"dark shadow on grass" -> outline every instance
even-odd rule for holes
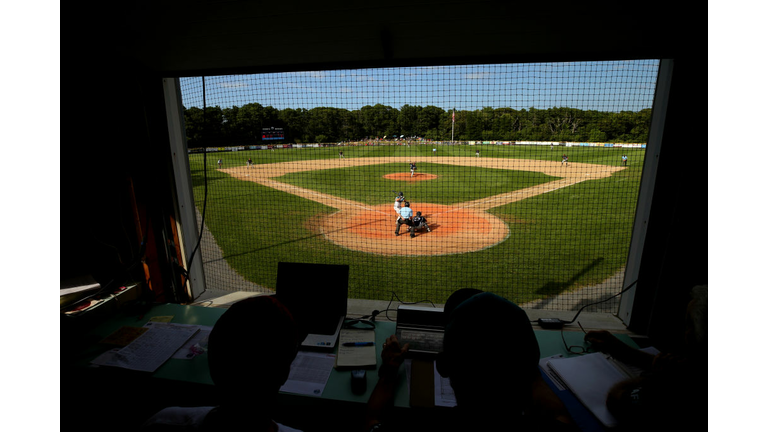
[[[315,234],[270,245],[235,254],[227,255],[223,255],[221,259],[204,262],[206,264],[218,261],[224,259],[246,255],[256,252],[266,250],[277,247],[323,236],[326,233],[319,233]],[[389,215],[380,219],[363,223],[351,224],[343,228],[325,232],[328,233],[339,232],[347,230],[351,228],[365,226],[389,218]]]
[[[605,259],[601,257],[594,260],[586,266],[582,268],[579,272],[572,275],[570,279],[564,282],[548,282],[536,291],[537,294],[542,295],[547,297],[539,305],[534,308],[539,309],[544,309],[547,305],[553,301],[555,297],[568,289],[577,279],[590,271]]]
[[[205,174],[203,169],[196,169],[190,171],[191,178],[193,187],[205,187]],[[215,170],[208,170],[208,179],[207,179],[209,186],[212,182],[223,181],[231,177],[222,174]]]

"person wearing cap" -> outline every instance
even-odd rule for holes
[[[394,204],[394,208],[395,212],[398,216],[398,220],[400,217],[400,210],[404,201],[404,197],[403,192],[399,192],[399,193],[396,197]]]
[[[444,312],[446,324],[442,351],[437,355],[436,368],[441,376],[449,378],[456,397],[456,406],[438,419],[431,419],[431,430],[535,430],[574,431],[578,429],[562,403],[543,380],[538,367],[540,353],[535,334],[526,313],[515,304],[495,294],[472,289],[457,290],[446,302]],[[397,374],[397,366],[403,362],[409,346],[400,346],[395,335],[389,337],[382,351],[382,366],[379,372],[380,379],[369,400],[364,430],[387,430],[386,401],[390,398],[394,400],[394,384]]]
[[[141,431],[228,431],[239,430],[281,432],[294,432],[298,430],[273,421],[272,415],[275,411],[279,389],[287,379],[299,345],[306,335],[295,322],[289,310],[274,296],[263,295],[245,299],[233,304],[216,322],[208,338],[208,361],[211,378],[220,401],[219,406],[183,407],[168,407],[155,414],[142,425]],[[258,343],[244,343],[250,341],[257,339]]]
[[[414,225],[412,221],[413,212],[408,201],[404,201],[403,205],[405,206],[400,209],[400,216],[396,223],[396,227],[395,236],[400,236],[399,232],[401,224],[405,224],[409,226],[410,236],[411,238],[415,237],[414,229]]]
[[[426,228],[427,232],[431,232],[431,230],[428,225],[427,222],[426,218],[423,216],[421,211],[418,211],[412,220],[414,229],[414,231],[424,228]]]

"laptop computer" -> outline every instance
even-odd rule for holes
[[[397,311],[396,337],[401,346],[406,343],[410,344],[409,352],[413,358],[432,358],[442,351],[444,331],[445,330],[443,308],[424,307],[405,305],[399,305]]]
[[[279,262],[276,283],[276,296],[291,312],[299,325],[307,335],[301,345],[302,348],[313,349],[331,349],[335,347],[347,310],[348,281],[349,265],[313,264],[305,263]]]

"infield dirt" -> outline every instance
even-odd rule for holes
[[[358,158],[289,162],[230,168],[220,170],[237,179],[254,182],[324,204],[339,210],[333,214],[308,221],[311,229],[337,245],[353,250],[383,255],[428,256],[466,253],[491,247],[505,240],[510,232],[506,223],[486,210],[590,180],[606,177],[625,168],[594,164],[572,163],[566,167],[558,161],[462,157],[434,157],[410,158],[389,157],[385,158]],[[407,161],[539,172],[559,178],[549,182],[476,200],[446,206],[432,203],[411,202],[411,209],[422,212],[427,220],[432,232],[418,231],[415,238],[409,237],[406,225],[401,226],[400,237],[394,235],[397,215],[391,203],[372,206],[280,182],[274,179],[289,173]],[[407,173],[393,173],[384,177],[399,181],[429,181],[438,177],[428,173],[418,173],[412,177]]]

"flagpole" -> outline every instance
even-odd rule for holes
[[[452,136],[451,143],[453,146],[454,142],[454,134],[455,116],[455,107],[452,114]]]

